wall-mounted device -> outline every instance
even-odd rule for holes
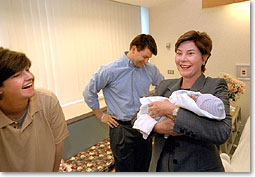
[[[167,73],[170,74],[174,74],[174,70],[167,70]]]
[[[166,48],[169,49],[170,49],[171,45],[170,43],[166,43]]]
[[[236,77],[241,80],[250,80],[250,65],[248,64],[236,64]]]

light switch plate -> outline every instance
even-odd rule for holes
[[[248,64],[236,64],[236,77],[241,80],[250,80],[250,65]]]
[[[170,74],[174,74],[174,70],[167,70],[167,73]]]

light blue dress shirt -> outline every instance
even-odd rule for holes
[[[157,86],[163,79],[164,81],[164,76],[160,73],[156,66],[150,63],[145,64],[142,68],[135,67],[132,61],[126,56],[127,52],[126,51],[122,57],[106,65],[102,65],[98,71],[94,74],[89,82],[85,88],[83,92],[84,99],[88,106],[92,109],[99,109],[98,92],[102,89],[106,104],[107,104],[107,112],[112,115],[116,116],[119,120],[126,121],[131,120],[133,116],[139,109],[141,105],[139,100],[141,97],[145,97],[149,96],[149,91],[150,85]]]

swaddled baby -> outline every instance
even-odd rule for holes
[[[172,94],[169,98],[158,96],[146,97],[140,98],[141,105],[140,110],[137,115],[137,119],[134,123],[133,128],[138,130],[143,134],[143,138],[146,140],[156,123],[166,118],[165,116],[161,117],[154,118],[150,117],[148,110],[148,105],[153,102],[158,101],[163,101],[167,99],[172,103],[180,107],[191,111],[200,116],[201,116],[213,119],[221,120],[225,118],[225,110],[223,102],[218,98],[214,96],[211,94],[202,94],[199,92],[190,91],[184,90],[179,90],[172,93]]]

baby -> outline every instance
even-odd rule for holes
[[[201,116],[213,119],[221,120],[225,118],[225,110],[223,102],[218,98],[214,96],[211,94],[202,94],[199,92],[190,91],[184,90],[180,90],[173,92],[169,99],[165,97],[158,96],[146,97],[140,98],[141,105],[140,110],[137,115],[137,119],[134,123],[133,128],[138,130],[143,134],[143,138],[146,140],[153,128],[156,123],[166,118],[165,116],[161,117],[153,118],[150,117],[148,110],[148,105],[153,102],[158,101],[163,101],[167,99],[172,103],[180,107],[191,111],[200,116]]]

